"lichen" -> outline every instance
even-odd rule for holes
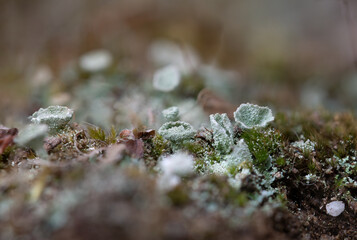
[[[27,125],[24,129],[21,129],[18,135],[15,139],[15,141],[18,145],[31,148],[36,151],[36,153],[42,157],[46,156],[46,154],[43,148],[44,140],[47,135],[48,131],[48,126],[44,124],[29,124],[31,125]]]
[[[274,120],[274,117],[271,110],[267,107],[263,107],[256,105],[248,103],[244,104],[241,104],[234,113],[234,116],[235,120],[240,127],[244,129],[250,129],[255,127],[259,128],[262,127],[266,127],[266,125],[270,122]]]
[[[225,175],[233,177],[242,169],[250,165],[252,161],[252,156],[247,145],[242,138],[236,145],[234,145],[232,153],[223,157],[222,158],[220,162],[212,164],[209,168],[213,173],[221,175]]]
[[[162,113],[164,117],[167,121],[178,121],[179,119],[179,108],[175,106],[168,108],[162,111]]]
[[[180,121],[175,121],[177,122],[168,122],[162,125],[158,131],[158,133],[164,137],[165,139],[169,140],[174,143],[181,143],[185,141],[185,140],[189,140],[192,139],[196,132],[192,126],[188,123]]]
[[[210,115],[210,121],[213,132],[214,145],[217,151],[218,151],[223,154],[226,154],[230,152],[233,144],[233,128],[231,123],[227,115],[228,114],[217,114],[219,113]]]
[[[47,134],[48,128],[48,126],[44,124],[29,124],[31,125],[27,125],[24,129],[21,129],[18,135],[15,139],[15,142],[20,145],[30,147],[38,147],[38,146],[43,144],[43,140]]]
[[[179,70],[173,65],[170,65],[158,70],[154,75],[153,80],[153,85],[155,89],[161,91],[165,92],[169,92],[173,90],[179,85],[181,78]]]
[[[74,111],[66,107],[62,106],[49,106],[49,107],[45,109],[41,108],[31,116],[29,117],[33,124],[44,124],[48,125],[49,130],[51,134],[55,134],[57,132],[61,129],[65,127],[72,118]]]

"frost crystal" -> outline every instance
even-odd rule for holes
[[[38,124],[44,124],[48,125],[48,127],[51,133],[54,133],[65,126],[72,118],[73,114],[73,110],[70,109],[66,107],[60,106],[51,106],[45,109],[41,108],[31,116],[30,115],[30,119],[33,123]]]
[[[271,110],[267,107],[263,107],[256,105],[248,103],[244,104],[241,104],[234,113],[234,117],[239,126],[243,128],[250,129],[256,127],[264,127],[270,122],[274,120],[274,117]]]
[[[181,76],[179,71],[176,66],[170,65],[159,70],[154,74],[153,81],[153,85],[155,89],[165,92],[169,92],[173,90],[179,85]]]
[[[176,121],[180,118],[178,118],[179,114],[179,108],[174,106],[175,107],[171,107],[166,109],[162,111],[162,113],[165,119],[169,121]]]
[[[335,201],[328,203],[326,206],[326,210],[328,214],[334,217],[338,216],[343,212],[345,208],[345,204],[341,201]]]
[[[179,121],[175,121],[177,122],[168,122],[162,125],[158,131],[158,133],[164,137],[164,138],[169,140],[173,142],[182,142],[190,139],[195,135],[195,131],[193,127],[189,124],[185,122]]]
[[[15,139],[15,142],[20,145],[29,147],[35,149],[42,147],[44,138],[46,137],[48,129],[48,126],[44,124],[30,124],[20,131],[18,135]]]
[[[233,144],[233,128],[231,123],[229,119],[225,113],[224,114],[220,114],[216,113],[218,114],[210,115],[210,121],[213,132],[214,145],[216,149],[217,150],[223,154],[229,153]]]
[[[96,50],[94,51],[88,52],[79,59],[79,64],[82,69],[89,72],[95,72],[103,70],[111,65],[112,61],[112,55],[106,50]]]

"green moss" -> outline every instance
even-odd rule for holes
[[[282,167],[286,165],[286,161],[284,157],[278,157],[275,162],[276,162],[276,163],[278,167]]]
[[[226,200],[230,203],[234,203],[232,204],[240,207],[244,207],[248,204],[249,200],[249,195],[247,192],[243,191],[237,191],[236,189],[230,188],[229,192],[226,197]]]
[[[150,155],[157,159],[163,154],[171,151],[168,141],[164,139],[161,135],[157,134],[156,134],[152,140],[152,146],[151,153]]]
[[[105,142],[106,138],[106,134],[104,130],[102,128],[94,126],[89,126],[87,130],[90,138],[101,141]]]
[[[174,206],[182,206],[188,203],[189,201],[189,197],[187,189],[185,189],[180,185],[179,185],[172,190],[167,193],[167,195],[171,202]]]
[[[113,125],[108,133],[106,133],[102,128],[95,126],[89,126],[87,129],[88,134],[90,138],[101,141],[107,144],[112,144],[116,143],[117,139],[116,139],[118,134]]]
[[[253,128],[254,129],[245,130],[241,136],[245,141],[250,151],[253,156],[253,165],[261,171],[265,171],[270,168],[271,164],[271,157],[280,157],[279,155],[281,151],[282,139],[281,135],[278,131],[270,129],[271,130],[265,130]]]

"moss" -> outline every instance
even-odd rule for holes
[[[284,167],[286,164],[287,163],[284,157],[278,157],[275,162],[276,162],[277,166],[280,167]]]
[[[280,157],[282,142],[282,136],[278,131],[271,129],[265,130],[252,128],[243,132],[241,137],[244,139],[249,149],[253,156],[253,165],[261,171],[265,171],[270,168],[271,164],[271,157]]]
[[[94,127],[96,126],[92,127],[90,125],[87,130],[90,138],[101,141],[105,142],[106,138],[106,134],[104,130],[103,129],[99,127]]]
[[[151,152],[150,156],[157,160],[160,156],[171,151],[168,141],[164,139],[161,135],[157,134],[152,139],[151,145],[152,144]]]
[[[179,185],[167,193],[168,198],[169,198],[171,203],[175,206],[182,206],[188,203],[190,199],[189,198],[188,191],[181,185]]]
[[[117,131],[116,131],[114,126],[113,125],[108,133],[106,133],[102,128],[95,126],[89,126],[87,129],[88,134],[90,138],[100,141],[101,141],[107,144],[113,144],[117,142]]]

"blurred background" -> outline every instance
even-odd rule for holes
[[[188,92],[187,87],[181,96],[195,98],[200,89],[208,86],[218,95],[234,105],[249,101],[272,106],[279,110],[306,108],[310,109],[325,108],[332,111],[357,110],[357,78],[356,71],[357,61],[357,2],[345,0],[224,0],[182,0],[178,1],[156,0],[117,1],[111,0],[90,0],[34,0],[30,1],[14,0],[2,0],[0,6],[0,121],[11,125],[15,119],[23,119],[39,108],[51,104],[69,105],[78,109],[91,106],[97,109],[110,105],[112,109],[120,110],[119,102],[125,103],[125,97],[136,96],[136,90],[129,91],[142,82],[150,81],[156,69],[167,63],[177,62],[177,55],[184,54],[180,62],[187,63],[184,73],[196,88]],[[110,67],[104,72],[93,74],[78,67],[81,56],[98,48],[110,54]],[[96,118],[88,113],[78,113],[77,118],[99,124],[107,121],[106,125],[114,121],[112,116],[105,120]],[[193,84],[197,77],[204,78],[203,85]],[[87,98],[103,99],[94,104]],[[151,88],[142,83],[142,90]],[[149,89],[147,94],[157,94]]]

